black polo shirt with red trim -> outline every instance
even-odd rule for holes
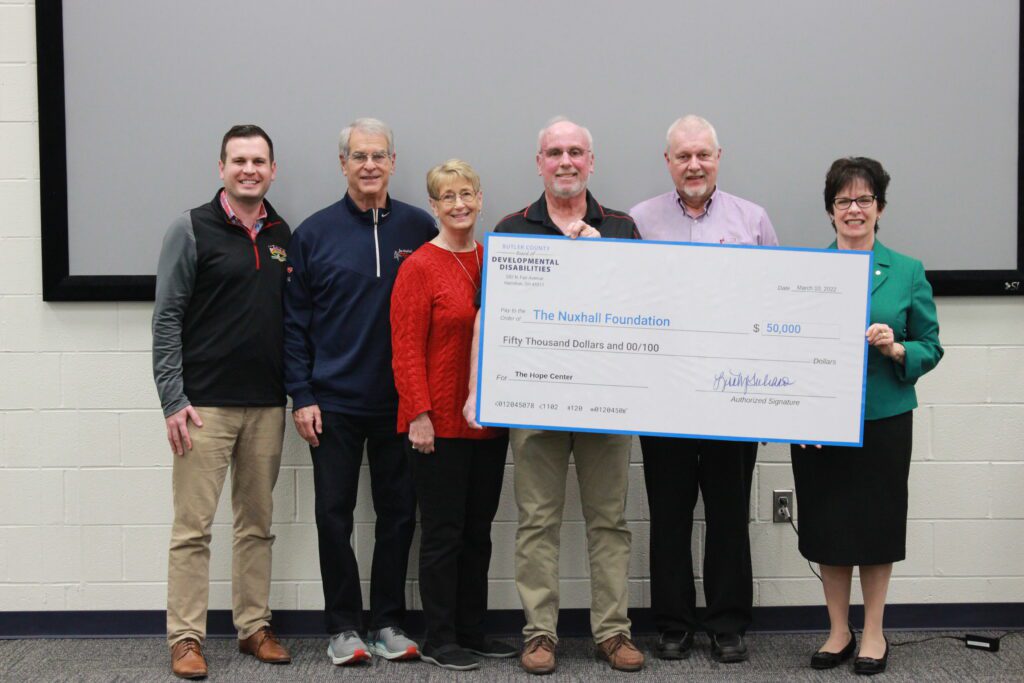
[[[564,235],[551,219],[547,207],[546,197],[542,194],[537,201],[520,211],[509,214],[499,221],[494,231],[502,233],[545,235]],[[588,190],[586,193],[587,207],[583,220],[589,225],[597,229],[603,238],[635,239],[639,238],[635,223],[626,212],[610,209],[599,204]]]

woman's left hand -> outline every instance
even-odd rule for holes
[[[481,430],[484,428],[476,421],[476,398],[474,393],[470,393],[468,396],[463,408],[463,416],[470,428],[477,430]]]
[[[410,422],[409,433],[409,439],[413,449],[421,453],[428,454],[434,452],[434,429],[428,413],[424,412],[419,415]]]
[[[869,326],[866,332],[866,338],[869,345],[873,346],[884,356],[898,362],[902,362],[905,352],[903,345],[895,342],[894,332],[889,326],[883,323],[876,323]]]

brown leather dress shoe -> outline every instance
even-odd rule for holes
[[[542,675],[553,672],[556,668],[555,649],[555,643],[550,637],[542,635],[528,640],[524,645],[520,660],[522,668],[529,673]]]
[[[644,657],[628,636],[620,633],[597,644],[596,655],[597,659],[607,661],[613,669],[621,671],[639,671],[643,667]]]
[[[192,638],[186,638],[175,643],[171,648],[172,671],[175,676],[187,679],[205,678],[208,674],[208,667],[199,642]]]
[[[280,642],[269,626],[264,626],[246,639],[239,640],[239,651],[246,654],[251,654],[261,662],[279,664],[290,663],[291,659],[288,651]]]

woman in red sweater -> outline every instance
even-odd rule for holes
[[[421,535],[419,562],[419,581],[426,631],[421,658],[444,668],[460,670],[478,668],[478,656],[509,657],[517,655],[517,649],[486,637],[481,627],[487,606],[487,574],[491,553],[490,529],[500,498],[508,440],[506,429],[471,429],[461,411],[468,393],[470,347],[482,274],[482,246],[474,241],[474,227],[482,205],[479,177],[469,164],[454,158],[427,172],[427,187],[431,207],[439,222],[439,235],[409,256],[400,268],[392,295],[391,314],[394,376],[399,396],[398,432],[408,434],[407,449],[411,462],[420,513]]]

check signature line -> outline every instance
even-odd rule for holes
[[[624,385],[580,382],[558,381],[532,380],[528,379],[510,379],[509,382],[522,382],[531,383],[554,384],[564,384],[586,386],[594,386],[618,388],[650,389],[648,386],[632,385]]]
[[[510,344],[499,345],[499,348],[507,348],[552,351],[566,351],[590,353],[599,353],[664,357],[724,360],[788,363],[801,364],[811,364],[812,361],[765,358],[733,357],[725,356],[707,356],[688,354],[678,354],[624,351],[593,349],[585,349],[575,348],[571,349],[554,347],[530,346],[523,347]]]
[[[755,333],[742,331],[705,330],[697,329],[675,328],[659,328],[639,326],[610,325],[579,323],[564,323],[544,321],[522,321],[523,324],[529,324],[559,326],[569,326],[579,328],[633,329],[642,330],[674,332],[684,332],[708,334],[746,335]]]
[[[784,398],[809,398],[836,399],[836,396],[824,395],[781,394],[764,392],[723,391],[711,389],[695,389],[700,393],[709,393],[724,394],[768,396]]]

